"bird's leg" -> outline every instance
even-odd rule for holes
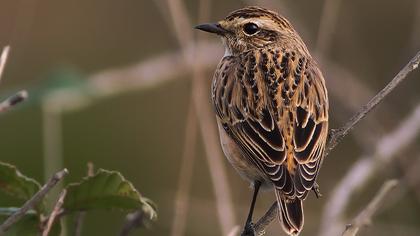
[[[314,192],[317,198],[323,197],[322,196],[322,195],[319,188],[319,185],[315,182],[312,189]]]
[[[245,225],[244,230],[245,231],[241,234],[244,235],[249,236],[254,235],[254,231],[253,227],[252,218],[255,204],[259,189],[261,185],[261,182],[257,180],[254,183],[254,191],[252,200],[248,215]]]

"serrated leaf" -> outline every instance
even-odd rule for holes
[[[75,184],[70,184],[67,188],[68,192],[64,201],[63,207],[68,211],[76,211],[96,209],[110,209],[133,210],[139,209],[145,205],[145,201],[131,183],[124,178],[119,172],[100,169],[94,176],[84,178],[82,182]]]
[[[39,191],[41,185],[37,181],[24,175],[14,166],[6,163],[0,162],[0,190],[12,196],[26,201],[32,197],[35,193]]]

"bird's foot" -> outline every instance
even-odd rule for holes
[[[322,196],[322,195],[319,188],[319,185],[315,182],[312,189],[314,192],[317,198],[323,197]]]
[[[251,222],[247,222],[241,235],[242,236],[253,236],[257,235],[255,233],[254,224]]]

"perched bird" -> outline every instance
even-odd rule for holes
[[[225,19],[216,23],[197,25],[197,29],[216,34],[220,36],[225,47],[225,53],[218,66],[213,79],[211,91],[213,104],[217,119],[222,148],[228,160],[241,176],[250,181],[255,190],[244,229],[244,235],[253,235],[252,214],[259,188],[270,188],[274,190],[278,204],[280,221],[283,228],[289,235],[297,235],[301,232],[304,222],[304,218],[302,202],[310,190],[317,190],[316,180],[323,158],[328,130],[328,97],[323,76],[315,61],[311,56],[306,46],[289,21],[275,12],[259,7],[248,7],[231,12]]]

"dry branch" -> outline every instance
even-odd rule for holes
[[[186,121],[185,128],[185,132],[183,152],[181,163],[181,166],[179,170],[179,176],[176,195],[175,198],[175,207],[174,214],[171,231],[171,236],[181,236],[185,234],[185,229],[186,221],[189,199],[189,194],[192,180],[193,168],[195,160],[195,151],[197,136],[197,119],[194,111],[194,107],[191,100],[188,110],[189,109]]]
[[[144,214],[145,213],[141,210],[139,210],[127,215],[126,220],[126,222],[123,227],[119,235],[120,236],[128,236],[130,232],[136,228],[137,228],[142,225]]]
[[[7,46],[5,47],[4,47],[1,53],[0,58],[0,82],[2,77],[2,76],[7,60],[9,54],[10,48],[11,47]]]
[[[336,130],[331,130],[330,135],[325,153],[325,156],[327,156],[331,150],[335,148],[355,125],[363,118],[391,92],[394,88],[406,78],[408,74],[417,68],[420,61],[420,52],[418,52],[402,70],[394,77],[392,81],[388,84],[373,98],[356,113],[343,127]],[[261,219],[265,220],[259,220],[255,226],[258,231],[256,231],[257,235],[262,235],[264,231],[266,226],[275,218],[276,214],[273,214],[274,209],[272,206],[267,212]],[[339,184],[340,186],[344,186],[348,189],[348,185]],[[325,236],[327,234],[320,234]]]
[[[22,90],[11,96],[2,102],[0,104],[0,113],[5,111],[25,100],[28,96],[28,93],[24,90]],[[5,67],[8,57],[10,50],[10,46],[7,46],[3,48],[3,49],[0,56],[0,82],[2,77]]]
[[[47,224],[42,233],[42,236],[48,236],[49,233],[54,222],[62,209],[63,208],[61,208],[64,202],[64,199],[67,193],[67,191],[68,190],[64,189],[63,190],[60,194],[58,199],[53,209],[53,210],[48,218]]]
[[[399,151],[413,142],[415,138],[420,132],[420,103],[409,116],[393,131],[378,141],[378,142],[372,155],[364,156],[359,159],[348,171],[332,192],[330,197],[327,201],[328,203],[325,207],[321,221],[321,227],[319,235],[324,236],[335,236],[340,232],[344,223],[343,216],[352,194],[365,183],[385,164],[390,162],[392,158],[396,158]]]
[[[25,90],[21,90],[23,91],[20,91],[11,96],[2,102],[0,104],[0,113],[8,110],[14,106],[22,102],[27,99],[28,95],[27,91]]]
[[[203,57],[200,51],[195,50],[195,53],[192,54],[193,60],[191,71],[193,76],[192,85],[192,96],[191,98],[198,120],[199,127],[204,141],[204,149],[206,153],[206,158],[210,171],[210,175],[216,199],[216,204],[219,222],[222,230],[222,235],[227,235],[235,224],[235,218],[230,190],[226,173],[222,158],[223,155],[219,144],[217,131],[208,99],[203,76],[204,68],[199,65]],[[175,35],[179,43],[183,49],[187,49],[189,42],[193,42],[193,36],[192,25],[188,16],[186,8],[183,1],[179,0],[167,0],[167,3],[175,31]],[[184,54],[184,61],[190,60],[187,54]],[[199,3],[208,5],[209,2],[202,1]]]
[[[77,213],[75,222],[74,227],[74,235],[77,236],[81,236],[82,234],[83,223],[86,215],[86,213],[85,211],[81,211]],[[92,177],[94,174],[94,165],[92,162],[88,162],[87,165],[87,175],[88,177]]]
[[[68,174],[68,169],[64,169],[54,174],[42,188],[29,200],[17,211],[4,221],[2,225],[0,225],[0,235],[2,235],[14,224],[18,221],[24,216],[26,212],[34,208],[57,183],[62,180],[64,176]]]
[[[381,205],[384,201],[388,193],[392,190],[397,186],[398,182],[397,180],[387,180],[383,185],[379,191],[372,200],[363,211],[360,212],[354,219],[351,224],[348,225],[343,233],[343,236],[355,236],[358,232],[360,228],[366,225],[370,224],[373,216],[378,210]]]
[[[389,83],[365,105],[361,109],[361,110],[354,115],[344,126],[338,129],[331,130],[330,134],[330,138],[325,152],[326,157],[332,149],[345,137],[352,128],[374,108],[397,86],[406,79],[408,74],[414,70],[418,68],[420,61],[420,50],[410,61],[393,79],[390,83]]]

